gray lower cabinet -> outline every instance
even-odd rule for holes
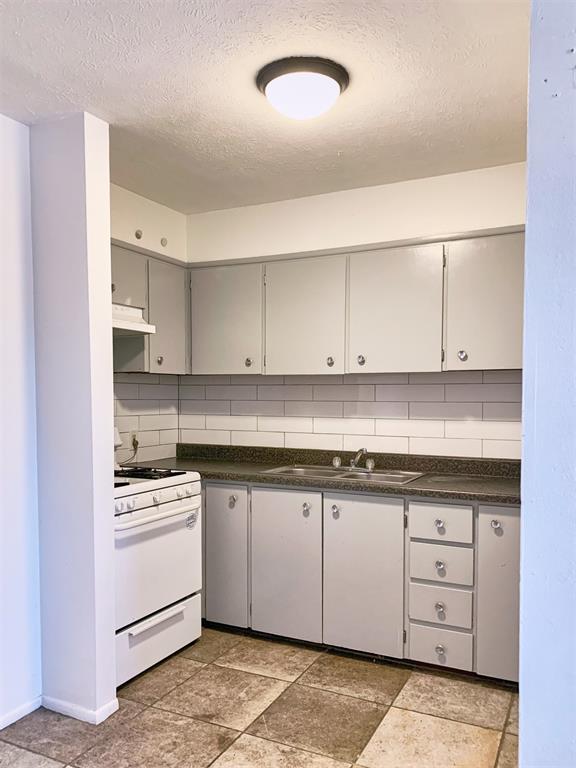
[[[184,267],[149,258],[149,308],[148,321],[156,326],[156,333],[149,337],[149,348],[150,360],[149,371],[153,373],[184,374],[188,369],[188,294],[188,272]]]
[[[404,601],[403,597],[404,581],[403,569],[404,553],[404,502],[400,499],[389,499],[373,496],[355,496],[348,494],[325,494],[324,499],[324,588],[323,641],[327,644],[377,654],[395,657],[403,657]]]
[[[476,640],[476,671],[483,675],[518,681],[519,617],[520,509],[511,507],[479,506],[478,523],[477,619]]]
[[[247,486],[206,484],[205,492],[205,618],[210,621],[241,627],[247,627],[249,623],[249,609],[248,598],[249,590],[248,555],[249,527],[248,492]]]
[[[252,629],[259,631],[314,642],[322,642],[322,493],[296,490],[257,488],[252,490],[251,573]]]
[[[128,305],[143,308],[147,308],[147,258],[138,252],[112,245],[111,249],[112,287],[112,301],[117,304]]]

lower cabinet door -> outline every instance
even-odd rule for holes
[[[324,496],[324,594],[323,639],[326,644],[372,653],[396,657],[403,657],[404,517],[404,501],[365,496],[359,497],[341,494]]]
[[[477,550],[478,564],[476,648],[476,670],[478,674],[510,680],[518,681],[519,631],[519,569],[520,547],[520,509],[511,507],[480,506],[479,511]]]
[[[252,490],[251,583],[252,613],[251,625],[254,630],[314,642],[322,642],[322,494],[308,491],[260,488]]]
[[[220,485],[207,484],[205,494],[205,613],[206,620],[241,627],[247,627],[249,610],[248,595],[248,492],[246,486]]]

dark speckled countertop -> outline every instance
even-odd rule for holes
[[[283,449],[239,448],[208,446],[178,445],[178,458],[136,463],[141,466],[197,471],[203,479],[233,482],[323,489],[327,490],[460,500],[507,505],[520,505],[520,462],[509,461],[411,456],[392,454],[368,454],[376,460],[376,467],[380,469],[403,469],[424,472],[424,476],[402,486],[370,481],[286,476],[266,474],[266,470],[291,464],[312,464],[329,466],[334,454],[322,451],[304,451]],[[342,463],[347,464],[352,455],[341,451]]]

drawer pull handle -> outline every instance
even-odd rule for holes
[[[435,647],[435,650],[439,657],[440,656],[445,656],[445,649],[443,645],[439,644]]]
[[[326,362],[328,367],[333,367],[335,362],[333,357],[332,356],[328,356]]]
[[[445,604],[441,602],[436,602],[435,607],[436,611],[439,613],[445,613]]]
[[[337,520],[340,516],[340,510],[338,506],[337,505],[333,505],[331,509],[332,509],[332,513],[333,519]]]
[[[366,361],[366,360],[365,356],[361,355],[358,355],[357,360],[358,365],[363,366],[365,365]]]
[[[234,494],[229,497],[229,503],[230,507],[234,507],[238,500],[238,496],[235,494]]]
[[[142,238],[143,234],[142,230],[139,229],[135,231],[135,238],[139,240]]]
[[[501,525],[500,521],[496,520],[492,520],[491,523],[491,525],[492,529],[496,530],[500,530],[502,526]]]
[[[248,356],[245,360],[245,367],[251,367],[253,363],[252,359],[249,357]]]
[[[303,514],[305,518],[309,517],[311,508],[311,504],[307,502],[304,502],[302,506]]]
[[[128,634],[131,637],[136,637],[145,632],[173,618],[183,614],[187,606],[181,606],[143,623],[129,631]]]
[[[445,524],[443,520],[441,519],[436,519],[434,523],[436,528],[440,530],[445,528]]]
[[[445,570],[445,566],[446,567],[444,562],[440,560],[438,560],[435,562],[435,566],[438,571]]]

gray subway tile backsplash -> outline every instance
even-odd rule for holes
[[[151,374],[116,374],[114,378],[116,423],[128,446],[117,452],[118,461],[128,460],[132,452],[128,447],[133,433],[137,433],[141,447],[136,459],[151,460],[175,456],[177,442],[321,449],[340,451],[366,447],[368,451],[498,458],[519,458],[521,450],[521,371],[459,371],[440,373],[362,374],[307,376],[175,376]]]

